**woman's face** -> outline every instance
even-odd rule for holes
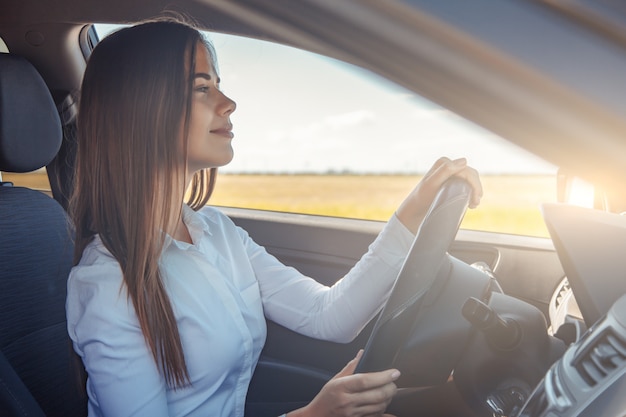
[[[212,58],[204,45],[198,41],[196,48],[196,61],[192,77],[193,85],[192,89],[191,110],[189,129],[187,158],[189,178],[193,173],[201,169],[219,167],[227,164],[233,159],[233,150],[231,144],[233,138],[232,125],[230,121],[230,116],[236,108],[236,104],[219,90],[219,80],[212,63]]]

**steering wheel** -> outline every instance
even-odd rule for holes
[[[454,177],[445,182],[439,191],[418,231],[388,299],[379,316],[367,343],[362,357],[355,372],[374,372],[392,368],[400,369],[402,375],[396,382],[398,386],[413,387],[440,384],[446,381],[462,352],[469,334],[471,327],[461,314],[462,304],[470,297],[484,299],[489,286],[489,279],[484,273],[449,255],[447,251],[454,239],[467,208],[472,190],[465,180]]]

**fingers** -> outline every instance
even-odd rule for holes
[[[337,379],[352,376],[346,379],[345,387],[347,392],[360,392],[379,387],[394,381],[400,376],[400,372],[395,369],[391,369],[383,371],[354,375],[354,371],[360,360],[363,354],[363,349],[360,349],[357,354],[340,372],[335,375],[333,379]]]
[[[385,384],[362,392],[352,394],[356,396],[355,401],[355,410],[363,415],[370,415],[368,414],[377,415],[383,413],[391,402],[397,391],[397,386],[392,381]]]
[[[394,368],[389,370],[352,375],[345,378],[344,386],[347,392],[357,393],[376,389],[392,383],[400,377],[400,372]]]
[[[469,203],[469,208],[475,208],[479,204],[483,194],[482,186],[477,171],[467,165],[467,160],[463,158],[452,160],[443,156],[437,160],[414,189],[401,204],[396,211],[396,216],[412,233],[416,233],[430,206],[444,182],[453,176],[457,176],[466,180],[470,185],[472,192]]]
[[[479,204],[483,194],[483,191],[478,172],[473,168],[468,166],[466,158],[459,158],[451,161],[448,157],[443,157],[438,159],[427,173],[424,178],[429,184],[429,188],[438,190],[443,184],[447,180],[453,176],[465,179],[472,189],[472,194],[469,206],[474,209]]]
[[[474,168],[468,167],[455,175],[459,177],[464,179],[468,182],[472,189],[472,193],[471,198],[469,205],[470,208],[475,208],[479,205],[483,195],[482,185],[480,181],[478,172]]]
[[[453,160],[444,157],[436,161],[436,162],[425,176],[438,188],[449,178],[459,173],[463,170],[467,168],[467,162],[465,158],[461,158]]]
[[[364,351],[360,350],[354,358],[333,378],[325,385],[317,396],[304,408],[303,415],[362,416],[378,416],[382,415],[396,393],[397,389],[394,381],[400,376],[400,372],[394,369],[379,372],[354,374],[356,367]]]
[[[370,373],[354,374],[355,368],[362,356],[364,350],[359,350],[355,358],[350,361],[333,379],[336,384],[340,386],[339,390],[345,393],[352,398],[353,407],[359,411],[358,415],[379,414],[384,411],[391,400],[396,394],[397,388],[394,382],[399,378],[400,372],[396,369],[391,369],[383,371]]]
[[[363,353],[363,349],[360,349],[357,353],[356,357],[349,361],[347,365],[337,374],[336,374],[334,378],[339,378],[345,376],[352,375],[354,372],[361,358]]]
[[[374,415],[379,415],[383,413],[397,392],[397,388],[394,382],[399,376],[400,372],[394,369],[384,371],[352,375],[345,377],[335,381],[341,387],[337,387],[339,391],[344,391],[350,404],[350,408],[355,415],[361,416]]]

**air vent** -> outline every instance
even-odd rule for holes
[[[620,339],[611,331],[608,330],[591,342],[591,346],[583,352],[581,356],[575,361],[575,366],[579,374],[588,385],[592,387],[596,385],[606,378],[612,373],[626,364],[626,343]]]
[[[557,309],[559,308],[562,303],[566,298],[567,297],[569,297],[569,293],[571,292],[571,288],[568,280],[564,279],[561,283],[560,287],[558,290],[557,295],[555,301],[555,305]]]
[[[572,403],[563,386],[558,366],[554,366],[548,371],[544,379],[545,391],[553,410],[556,410],[560,412],[564,411],[572,405]]]

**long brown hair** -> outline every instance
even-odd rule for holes
[[[165,240],[164,232],[173,234],[181,214],[186,172],[187,134],[190,115],[192,84],[191,74],[195,66],[195,44],[202,41],[215,61],[213,48],[197,29],[178,21],[164,20],[145,23],[122,29],[103,39],[92,52],[83,78],[78,119],[78,146],[76,183],[70,209],[76,230],[75,263],[79,263],[83,250],[98,234],[104,245],[119,262],[128,296],[132,300],[144,337],[163,376],[170,387],[181,387],[190,383],[178,329],[171,304],[163,283],[158,264]],[[195,210],[206,204],[214,185],[216,169],[198,172],[193,179],[190,194],[190,204]]]

